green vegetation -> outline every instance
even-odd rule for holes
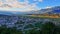
[[[15,28],[8,28],[4,26],[3,28],[1,25],[0,30],[0,34],[22,34],[22,31],[18,30]]]
[[[25,26],[24,29],[30,28],[34,28],[35,27],[31,24],[29,24]]]
[[[42,24],[41,32],[42,30],[42,34],[53,34],[54,30],[56,26],[51,22],[48,22],[43,25]]]
[[[60,34],[60,26],[56,26],[56,25],[52,23],[54,22],[47,22],[43,24],[42,25],[39,21],[39,23],[35,23],[35,26],[34,26],[30,24],[25,27],[29,28],[33,28],[34,29],[26,30],[25,31],[24,30],[25,34]],[[4,25],[0,27],[0,34],[23,34],[23,31],[20,30],[18,30],[14,27],[12,28],[8,28]],[[38,27],[36,28],[33,27]],[[38,28],[40,29],[37,29]]]
[[[25,31],[25,34],[41,34],[40,30],[32,29],[30,30]]]
[[[41,28],[39,29],[41,30],[37,30],[33,28],[33,29],[25,31],[26,34],[60,34],[60,27],[54,26],[56,25],[51,22],[46,22],[48,23],[43,24]]]
[[[41,28],[42,24],[37,22],[37,23],[34,24],[35,27],[40,28]]]

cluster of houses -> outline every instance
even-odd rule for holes
[[[14,23],[16,23],[18,19],[18,17],[12,16],[0,16],[0,26],[5,25],[8,27],[12,27]]]
[[[5,16],[0,16],[0,26],[5,25],[8,27],[6,28],[11,28],[15,27],[19,30],[23,30],[21,31],[32,29],[34,28],[29,28],[31,27],[27,25],[30,25],[36,28],[35,25],[36,23],[40,23],[43,24],[49,21],[51,21],[56,23],[58,23],[49,19],[36,18],[24,17],[25,16],[19,17],[13,16],[9,17],[11,16],[7,16],[3,17]],[[36,29],[39,30],[39,28]],[[29,27],[26,27],[27,26]]]

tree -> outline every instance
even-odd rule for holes
[[[41,34],[41,31],[40,30],[33,29],[25,31],[25,34]]]
[[[57,25],[56,28],[54,30],[53,34],[60,34],[60,26],[58,27]]]
[[[52,23],[54,22],[49,22],[45,23],[43,26],[42,24],[41,31],[42,29],[42,34],[53,34],[55,28],[55,24]]]
[[[0,34],[23,34],[22,31],[18,30],[15,28],[8,28],[4,26],[2,27],[1,25],[0,30]]]

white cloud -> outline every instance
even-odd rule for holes
[[[51,8],[51,6],[46,6],[48,7],[44,7],[47,8]]]
[[[37,1],[42,2],[44,0],[34,0],[32,1]]]
[[[43,0],[39,0],[39,2],[43,2]]]
[[[37,3],[29,4],[29,1],[28,0],[24,0],[24,2],[20,2],[16,0],[0,0],[0,10],[13,10],[11,9],[13,8],[24,9],[22,10],[18,10],[19,11],[29,11],[34,10],[38,10],[36,4]],[[41,2],[43,0],[38,0]],[[35,1],[37,0],[33,0]],[[6,8],[7,9],[5,9],[5,8]],[[17,10],[16,10],[16,11],[17,11]]]

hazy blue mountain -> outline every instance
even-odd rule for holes
[[[49,12],[46,13],[56,14],[60,14],[60,6],[56,6],[58,7],[49,8],[53,11]]]
[[[9,15],[20,15],[31,14],[46,14],[44,13],[53,14],[60,14],[60,6],[56,6],[51,8],[45,9],[43,9],[35,11],[31,10],[33,11],[22,12],[16,11],[14,14],[13,11],[0,11],[0,14]]]
[[[60,6],[55,6],[55,7],[44,9],[38,10],[36,11],[32,11],[29,13],[34,14],[46,14],[44,13],[53,14],[60,14]]]
[[[13,15],[13,13],[9,11],[0,11],[0,14],[3,15]]]

